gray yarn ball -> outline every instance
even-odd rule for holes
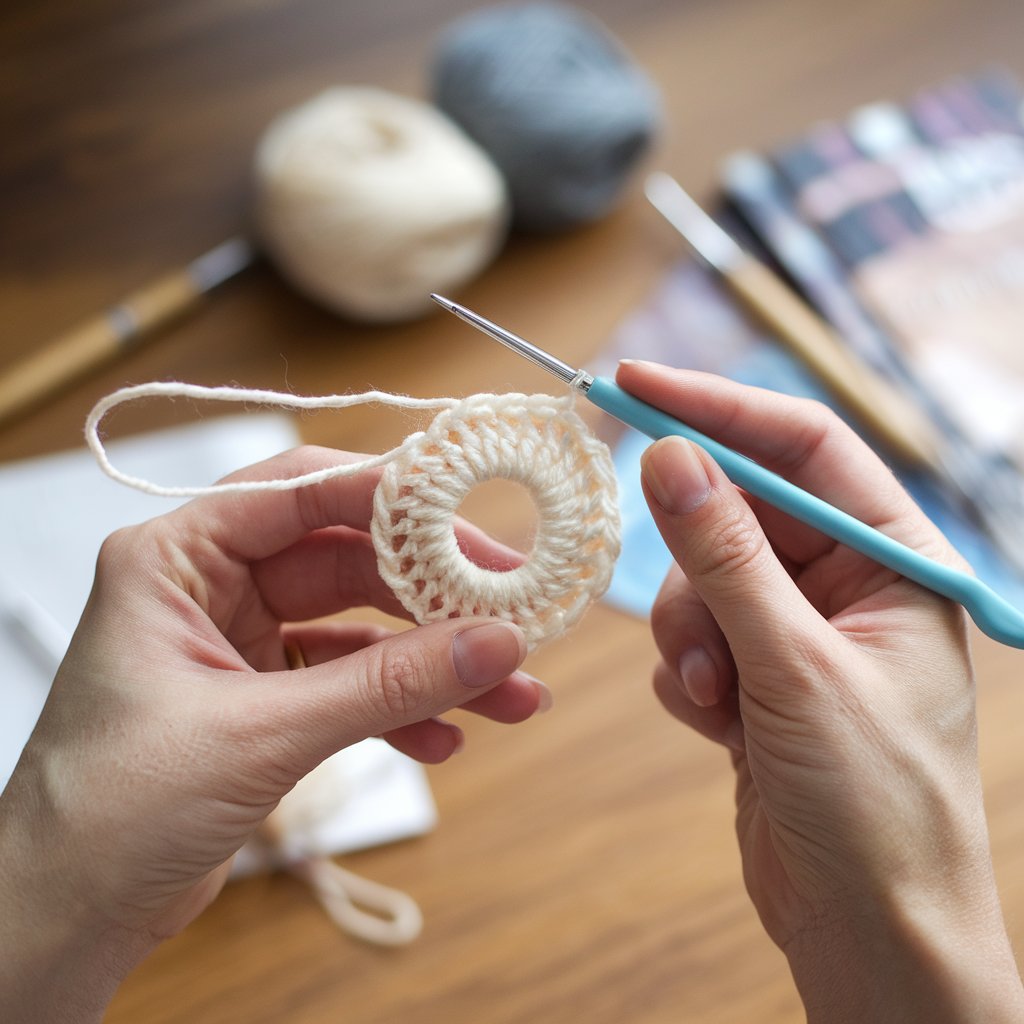
[[[628,177],[652,143],[660,121],[660,99],[652,83],[602,25],[590,15],[566,5],[541,3],[490,8],[454,22],[442,37],[433,68],[434,102],[486,151],[505,176],[511,198],[515,225],[528,230],[552,231],[595,220],[612,210]]]

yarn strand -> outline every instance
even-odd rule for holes
[[[99,432],[100,423],[111,410],[121,404],[148,397],[187,398],[196,400],[244,403],[297,410],[340,409],[375,403],[409,409],[450,409],[459,403],[457,399],[444,397],[431,399],[417,398],[373,390],[355,394],[320,396],[304,396],[266,390],[229,387],[209,387],[178,382],[152,382],[122,388],[99,401],[88,415],[85,426],[85,440],[103,472],[119,483],[155,496],[172,497],[195,497],[216,494],[295,489],[323,482],[333,478],[352,476],[391,461],[408,445],[410,438],[391,450],[355,463],[336,466],[286,479],[229,482],[198,486],[181,486],[163,485],[125,473],[112,465]]]

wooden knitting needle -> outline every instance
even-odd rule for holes
[[[656,173],[647,178],[645,189],[649,201],[684,238],[699,257],[718,273],[746,308],[820,378],[837,399],[895,455],[914,466],[918,466],[945,477],[939,434],[928,418],[885,379],[853,355],[829,326],[792,290],[772,270],[741,248],[668,174]]]
[[[0,423],[28,409],[62,387],[109,360],[137,345],[194,305],[208,292],[249,266],[255,258],[254,250],[246,239],[236,237],[222,243],[179,270],[166,274],[135,292],[101,314],[77,326],[0,376]]]

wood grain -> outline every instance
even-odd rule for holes
[[[554,710],[516,729],[467,719],[468,747],[451,763],[429,771],[442,821],[432,836],[345,859],[347,866],[414,893],[426,915],[425,936],[409,949],[384,951],[359,946],[332,928],[302,886],[283,876],[231,885],[207,913],[130,976],[108,1013],[111,1024],[474,1022],[690,1024],[792,1024],[803,1017],[782,957],[764,936],[743,890],[732,829],[731,774],[724,754],[669,721],[649,692],[654,650],[646,625],[601,606],[566,639],[534,656],[528,667],[556,691]],[[260,130],[276,112],[335,82],[371,84],[423,96],[432,43],[448,20],[474,5],[456,0],[293,0],[95,0],[87,4],[21,0],[0,13],[0,370],[135,289],[246,227],[249,160]],[[730,149],[775,142],[824,117],[992,62],[1023,72],[1024,7],[1013,0],[868,0],[847,6],[811,0],[639,0],[630,4],[589,3],[650,71],[665,96],[666,131],[656,160],[700,200],[711,196],[717,163]],[[78,444],[85,413],[98,398],[124,383],[170,378],[314,392],[377,387],[423,395],[549,388],[549,379],[441,315],[409,325],[371,329],[332,318],[293,293],[265,265],[248,272],[154,343],[74,384],[49,404],[0,430],[0,459],[19,458]],[[571,360],[583,362],[600,349],[618,321],[652,289],[680,249],[635,189],[619,212],[598,225],[554,239],[517,238],[460,299]],[[982,756],[997,874],[1013,939],[1024,943],[1024,768],[1019,739],[1024,703],[1021,654],[977,641]],[[303,418],[300,427],[309,441],[371,452],[398,441],[409,422],[375,409]],[[110,428],[119,435],[175,422],[181,411],[149,404],[121,411]]]

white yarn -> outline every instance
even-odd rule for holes
[[[296,861],[289,870],[309,884],[324,909],[342,930],[373,944],[387,946],[400,946],[414,941],[422,931],[423,919],[419,905],[405,892],[381,884],[346,870],[329,858],[315,857]]]
[[[454,398],[420,399],[375,390],[354,395],[300,396],[267,390],[193,385],[177,382],[153,382],[123,388],[100,400],[89,413],[85,426],[85,440],[103,471],[116,481],[152,495],[168,497],[194,497],[214,494],[296,489],[338,477],[352,476],[367,469],[387,463],[394,458],[397,449],[353,463],[331,467],[292,478],[258,481],[241,481],[202,486],[166,486],[124,473],[112,465],[99,434],[100,421],[117,405],[145,397],[181,397],[193,399],[257,404],[301,410],[322,409],[338,409],[364,404],[380,403],[407,408],[429,409],[450,407],[459,404]]]
[[[606,591],[621,544],[615,472],[608,447],[592,436],[573,408],[573,396],[480,394],[461,400],[452,398],[420,399],[376,391],[359,394],[306,397],[261,390],[200,386],[169,382],[126,387],[98,402],[86,420],[86,440],[102,469],[115,480],[150,494],[178,497],[227,493],[294,489],[357,473],[375,466],[386,466],[375,493],[371,531],[381,576],[418,623],[471,615],[497,616],[520,625],[530,647],[562,634],[580,618],[588,605]],[[400,446],[379,455],[291,478],[221,483],[208,486],[167,486],[124,474],[110,463],[98,430],[103,417],[115,406],[138,398],[156,396],[256,403],[297,409],[338,408],[373,402],[409,408],[442,408],[427,430],[410,435]],[[489,570],[473,563],[458,549],[453,522],[462,500],[473,487],[498,477],[527,487],[538,509],[538,529],[526,563],[508,571]]]
[[[329,851],[321,848],[315,838],[317,824],[332,816],[364,779],[353,775],[347,749],[328,758],[299,781],[264,821],[254,848],[266,847],[270,866],[280,866],[308,884],[326,912],[341,930],[376,945],[397,946],[412,942],[422,931],[423,918],[419,906],[409,894],[348,871],[335,861]],[[300,654],[296,667],[306,666]]]
[[[583,421],[571,410],[571,400],[541,395],[475,395],[437,416],[427,431],[410,440],[386,468],[375,493],[372,531],[380,575],[418,622],[473,615],[498,616],[518,623],[531,646],[563,633],[578,620],[592,600],[607,589],[619,548],[619,519],[614,471],[607,447],[590,435]],[[532,552],[524,564],[508,571],[493,571],[474,564],[458,547],[452,521],[462,501],[475,486],[494,477],[517,482],[529,490],[537,508],[538,526]]]
[[[505,182],[488,155],[444,114],[427,104],[374,88],[333,88],[274,120],[260,141],[255,158],[257,222],[265,247],[284,275],[302,291],[335,311],[369,321],[392,321],[414,317],[431,308],[429,292],[454,290],[476,275],[497,252],[507,232],[508,208]]]

